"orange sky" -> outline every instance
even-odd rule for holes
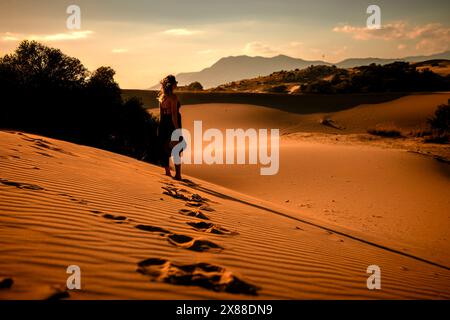
[[[388,58],[437,53],[450,49],[449,1],[377,1],[382,13],[382,30],[368,30],[365,25],[368,15],[366,9],[370,2],[352,0],[330,1],[305,1],[295,0],[273,1],[261,0],[237,1],[195,0],[179,2],[155,1],[76,1],[81,10],[81,30],[68,30],[66,26],[67,8],[73,2],[65,1],[19,1],[5,0],[0,3],[0,55],[11,52],[22,39],[35,39],[48,45],[62,49],[65,53],[77,57],[91,70],[103,65],[112,66],[117,72],[116,78],[122,88],[147,88],[158,82],[161,77],[167,74],[201,70],[225,56],[246,54],[252,56],[272,56],[280,54],[311,60],[323,59],[330,62],[336,62],[349,57],[379,57]]]

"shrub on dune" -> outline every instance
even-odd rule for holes
[[[434,143],[450,143],[450,104],[444,104],[439,106],[435,112],[434,116],[427,121],[432,129],[431,135],[425,138],[425,142]]]
[[[434,129],[440,132],[445,133],[449,133],[450,131],[450,105],[448,104],[444,104],[439,106],[435,112],[434,116],[428,120],[428,122],[431,126]]]

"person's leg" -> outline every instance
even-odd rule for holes
[[[170,147],[168,143],[166,142],[165,144],[163,141],[161,149],[161,164],[165,169],[165,175],[170,176],[171,176],[170,165]]]
[[[176,173],[175,178],[177,180],[182,180],[181,173],[181,164],[177,164],[179,165],[175,165],[175,169]],[[180,158],[181,158],[183,150],[182,149],[179,153]],[[178,143],[181,143],[183,139],[181,136],[180,139]]]
[[[176,173],[174,178],[177,180],[182,180],[181,173],[181,164],[177,164],[179,165],[175,165],[175,167]]]

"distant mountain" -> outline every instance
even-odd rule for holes
[[[404,61],[404,59],[396,58],[398,59],[388,59],[376,58],[372,58],[368,57],[370,58],[352,58],[346,59],[336,64],[334,64],[340,68],[351,68],[359,66],[365,66],[369,65],[373,63],[382,65],[392,63],[396,61]]]
[[[204,69],[198,72],[181,73],[176,76],[180,86],[187,85],[195,81],[200,82],[204,88],[211,88],[223,84],[234,81],[264,76],[276,71],[285,70],[302,69],[312,65],[333,65],[332,63],[318,60],[316,61],[310,61],[297,58],[293,58],[285,55],[279,55],[271,58],[261,57],[251,57],[243,55],[241,56],[233,56],[222,58],[210,67]],[[381,65],[399,61],[416,62],[434,59],[450,59],[450,51],[428,56],[414,56],[402,58],[385,59],[375,58],[353,58],[344,60],[334,65],[341,68],[348,68],[376,63]],[[155,85],[150,89],[158,89],[160,85]]]
[[[382,65],[391,63],[396,61],[415,62],[419,62],[428,60],[443,59],[450,60],[450,50],[442,53],[426,56],[412,56],[401,58],[382,59],[380,58],[353,58],[347,59],[335,64],[337,67],[344,68],[350,68],[354,67],[359,66],[369,65],[373,63],[380,64]]]
[[[273,72],[283,70],[301,69],[311,65],[331,65],[323,61],[309,61],[290,57],[283,55],[279,55],[271,58],[261,57],[251,57],[243,55],[244,56],[233,56],[222,58],[210,67],[198,72],[182,73],[176,75],[179,85],[186,85],[196,81],[200,82],[204,88],[209,88],[218,86],[218,85],[241,79],[252,78],[259,76],[264,76]],[[154,89],[159,88],[159,84],[151,88]]]

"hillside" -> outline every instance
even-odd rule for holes
[[[450,60],[430,60],[418,63],[398,62],[383,65],[375,64],[344,69],[333,66],[310,66],[304,69],[298,69],[287,71],[278,71],[266,76],[230,82],[211,89],[213,91],[225,91],[261,93],[266,92],[295,94],[300,93],[320,93],[324,94],[339,93],[392,92],[450,91],[450,78],[446,76],[450,73]]]
[[[255,77],[268,74],[275,71],[282,70],[289,70],[297,68],[301,69],[311,65],[331,65],[323,61],[309,61],[301,59],[292,58],[284,55],[280,55],[272,58],[243,56],[229,57],[223,58],[208,68],[206,68],[199,72],[181,73],[177,75],[177,79],[182,86],[198,80],[205,88],[210,88],[221,84],[240,79]]]
[[[433,72],[440,75],[445,76],[450,75],[450,60],[442,59],[433,59],[435,60],[430,60],[419,62],[414,64],[417,69],[420,70],[428,69]]]
[[[248,92],[261,93],[265,92],[280,93],[295,93],[299,91],[301,85],[320,80],[329,79],[336,75],[349,73],[349,71],[345,69],[341,69],[334,66],[318,65],[320,66],[310,66],[304,69],[298,69],[287,71],[280,71],[272,73],[268,75],[255,78],[236,81],[221,85],[210,90],[215,91],[227,91]]]
[[[287,70],[302,69],[312,65],[335,65],[339,68],[352,68],[358,66],[369,65],[373,63],[384,65],[395,61],[416,62],[437,59],[450,59],[450,50],[442,53],[426,56],[414,56],[384,59],[380,58],[352,58],[346,59],[337,63],[332,63],[324,61],[310,61],[298,58],[294,58],[284,55],[280,55],[268,58],[259,56],[251,57],[245,55],[225,57],[219,60],[211,66],[200,71],[196,72],[178,73],[177,78],[180,85],[186,85],[198,80],[205,88],[212,88],[229,82],[266,75],[276,71]],[[159,89],[159,83],[149,88],[152,89]]]

